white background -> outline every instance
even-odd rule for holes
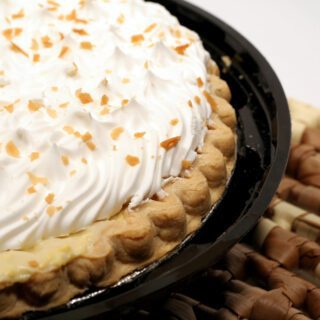
[[[296,98],[320,107],[320,0],[187,0],[194,4],[201,7],[215,15],[229,24],[241,33],[255,45],[267,59],[276,72],[286,92],[287,96]]]

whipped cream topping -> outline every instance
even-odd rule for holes
[[[139,0],[122,1],[84,0],[32,0],[0,0],[0,186],[0,251],[30,248],[39,240],[67,235],[80,230],[98,220],[111,218],[127,203],[131,210],[157,193],[161,193],[161,188],[169,178],[178,176],[183,168],[188,168],[196,156],[196,149],[202,145],[206,131],[206,123],[212,113],[207,92],[207,67],[210,57],[203,47],[198,35],[184,27],[160,5]]]

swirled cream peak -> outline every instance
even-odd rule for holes
[[[31,247],[41,239],[66,235],[81,230],[95,221],[112,217],[127,203],[132,210],[140,203],[160,191],[167,178],[179,176],[183,163],[194,161],[196,154],[195,149],[202,144],[211,110],[205,94],[207,83],[206,65],[209,57],[197,35],[184,27],[160,5],[139,0],[122,1],[84,0],[33,0],[0,0],[0,185],[0,250],[20,249]]]

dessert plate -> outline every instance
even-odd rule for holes
[[[278,186],[286,165],[290,142],[290,119],[287,102],[279,80],[266,60],[243,36],[217,18],[198,8],[181,0],[159,0],[173,15],[177,16],[181,23],[199,34],[205,46],[222,71],[222,78],[227,81],[233,96],[231,104],[236,108],[238,123],[238,138],[237,161],[232,177],[221,200],[214,207],[203,222],[202,228],[194,235],[185,240],[176,250],[164,258],[126,277],[111,288],[103,289],[94,289],[62,306],[43,312],[26,313],[22,319],[86,319],[95,316],[108,314],[111,319],[147,303],[152,303],[182,281],[213,264],[232,246],[248,233],[262,215]]]

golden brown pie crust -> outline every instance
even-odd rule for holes
[[[213,63],[209,69],[210,77],[211,94],[214,102],[212,106],[215,110],[208,124],[208,130],[203,147],[197,151],[198,155],[191,167],[182,171],[180,178],[174,179],[164,187],[167,196],[162,199],[154,199],[142,204],[131,213],[125,208],[111,220],[97,222],[83,231],[64,238],[43,240],[41,244],[27,251],[13,251],[0,253],[0,273],[5,274],[5,280],[0,282],[0,317],[17,317],[26,311],[47,309],[65,303],[75,296],[82,293],[90,286],[105,287],[115,283],[126,275],[159,259],[175,248],[190,234],[199,228],[203,218],[222,195],[235,163],[235,146],[236,136],[235,132],[236,118],[234,110],[229,103],[231,96],[228,86],[219,76],[219,71]]]

